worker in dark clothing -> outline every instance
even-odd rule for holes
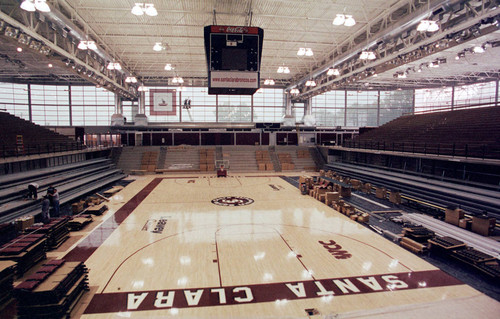
[[[46,224],[50,222],[50,216],[49,212],[50,202],[48,195],[46,195],[43,197],[42,204],[42,221],[45,225]]]
[[[39,185],[37,183],[33,182],[28,185],[28,197],[29,199],[34,198],[32,199],[37,199],[37,190],[39,187]]]
[[[47,195],[50,201],[50,205],[52,206],[52,210],[50,214],[51,217],[59,217],[59,194],[57,191],[57,189],[52,186],[49,186],[48,190],[47,188]]]

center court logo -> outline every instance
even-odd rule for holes
[[[254,200],[250,198],[238,196],[224,196],[226,197],[221,197],[213,199],[211,202],[216,205],[223,206],[243,206],[253,204]]]

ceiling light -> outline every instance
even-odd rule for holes
[[[345,20],[345,16],[342,14],[337,14],[332,23],[334,24],[332,25],[336,25],[339,26],[344,24]]]
[[[49,68],[52,68],[53,66],[50,62],[48,65]]]
[[[313,80],[308,80],[307,82],[306,80],[305,86],[311,87],[315,87],[316,86],[316,82]]]
[[[306,50],[305,55],[308,56],[313,56],[314,54],[311,48],[306,48]]]
[[[167,63],[164,68],[165,70],[169,71],[174,69],[170,63]]]
[[[275,81],[272,79],[269,78],[264,81],[264,85],[275,85]]]
[[[35,8],[40,11],[43,12],[49,12],[51,11],[50,8],[46,2],[46,0],[35,0]]]
[[[439,63],[436,61],[432,62],[431,61],[428,65],[429,68],[439,68]]]
[[[158,13],[155,7],[154,8],[154,4],[145,4],[145,13],[150,16],[157,16],[158,14]]]
[[[21,3],[20,8],[26,11],[33,12],[36,10],[35,5],[32,0],[25,0]]]
[[[290,69],[288,67],[284,67],[283,73],[288,74],[290,73]]]
[[[302,56],[304,56],[306,53],[306,48],[299,48],[298,52],[297,50],[297,55]]]
[[[356,24],[355,20],[352,15],[347,15],[346,14],[345,19],[344,25],[348,27],[354,26]]]
[[[140,92],[144,92],[148,90],[147,89],[144,85],[142,85],[138,87],[138,91]]]
[[[340,75],[340,71],[338,69],[334,68],[329,68],[327,72],[328,77],[329,76],[334,75],[334,76],[338,76]]]
[[[290,90],[290,94],[295,95],[296,95],[300,94],[300,90],[299,92],[298,88],[294,88]]]
[[[417,27],[417,31],[422,32],[435,32],[439,30],[439,26],[436,21],[428,20],[422,20]]]
[[[88,41],[82,40],[84,41],[80,41],[80,43],[78,45],[78,49],[82,50],[86,50],[88,49],[93,50],[97,50],[97,47],[94,41]]]
[[[277,73],[284,73],[284,68],[285,67],[281,66],[279,68],[278,66]]]
[[[142,15],[145,13],[150,16],[157,16],[158,14],[157,10],[156,9],[152,3],[135,3],[134,7],[132,8],[131,13],[138,16]]]
[[[24,50],[20,47],[17,47],[16,51],[17,49],[17,52],[21,52]]]
[[[484,47],[480,46],[475,46],[473,49],[473,53],[484,53],[485,51]]]
[[[126,76],[125,82],[128,83],[137,83],[137,79],[136,78],[132,76],[128,76],[127,78]]]
[[[122,68],[120,64],[121,63],[113,62],[109,62],[108,66],[107,67],[108,70],[121,70]]]
[[[182,77],[176,77],[178,76],[174,77],[172,80],[172,83],[177,84],[177,83],[180,84],[184,83],[184,81]]]
[[[376,59],[376,56],[374,52],[372,51],[362,51],[359,58],[362,60],[372,60]]]
[[[143,8],[143,4],[141,3],[135,3],[134,7],[132,8],[131,13],[138,16],[144,14]]]
[[[407,78],[407,77],[406,73],[401,72],[403,73],[398,73],[397,76],[397,78],[402,79]]]
[[[160,42],[156,42],[154,46],[153,45],[153,50],[158,52],[166,49],[166,46],[164,45]]]

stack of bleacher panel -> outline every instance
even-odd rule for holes
[[[20,277],[28,270],[41,260],[46,258],[46,239],[44,234],[30,234],[20,236],[14,239],[0,247],[0,260],[11,260],[17,262],[17,275]]]
[[[37,272],[30,276],[23,282],[15,287],[15,296],[17,300],[18,318],[63,318],[68,317],[80,298],[88,288],[87,267],[81,262],[66,262],[63,260],[53,260],[43,265]]]
[[[13,261],[6,260],[4,261],[0,261],[0,310],[11,300],[12,296],[13,285],[15,274],[16,263]]]
[[[68,222],[68,226],[71,231],[76,231],[80,230],[93,221],[93,219],[92,215],[88,214],[79,214],[81,215],[73,216]]]
[[[13,239],[17,236],[17,231],[14,224],[12,223],[8,223],[4,224],[0,224],[0,245],[2,245],[8,242]]]
[[[49,250],[54,249],[60,246],[69,236],[68,221],[68,217],[61,217],[59,218],[52,218],[49,223],[42,226],[31,226],[25,230],[26,233],[30,233],[45,234],[47,237],[47,246]]]

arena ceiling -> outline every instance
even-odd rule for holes
[[[498,21],[500,15],[499,0],[181,0],[149,0],[157,10],[157,16],[142,15],[138,16],[131,13],[136,0],[47,0],[51,12],[28,12],[20,8],[21,0],[0,0],[0,81],[27,83],[77,84],[88,83],[101,85],[126,97],[136,96],[139,84],[148,86],[171,85],[173,77],[182,77],[186,86],[207,86],[207,65],[204,51],[203,26],[215,24],[220,25],[257,26],[265,30],[261,68],[261,88],[265,79],[272,78],[276,87],[300,89],[297,99],[306,98],[333,89],[385,89],[431,87],[464,84],[498,79],[500,71],[500,36]],[[417,27],[422,19],[435,20],[441,28],[436,32],[418,32]],[[352,15],[356,22],[354,26],[336,25],[332,23],[337,14]],[[76,48],[81,40],[95,41],[98,50],[81,50]],[[120,62],[122,71],[107,71],[106,64],[111,61]],[[375,55],[375,60],[360,60],[361,51],[372,51]],[[297,52],[300,47],[313,49],[313,56],[298,56]],[[287,66],[291,73],[277,73],[279,66]],[[126,83],[126,76],[135,76],[139,83]],[[340,75],[328,75],[328,68],[339,69]],[[315,80],[316,87],[304,86],[308,80]],[[485,48],[485,53],[473,52],[476,46]],[[161,43],[161,51],[153,51],[155,43]],[[173,70],[164,70],[167,63],[171,64]]]

